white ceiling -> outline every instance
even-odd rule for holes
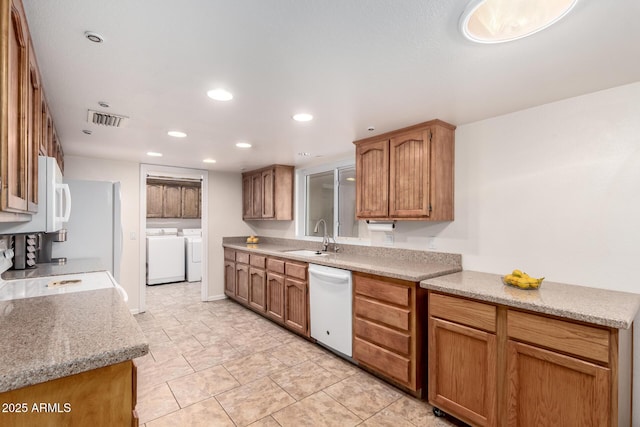
[[[457,0],[99,0],[23,0],[45,89],[65,154],[207,169],[236,171],[277,163],[301,165],[353,154],[351,141],[435,118],[460,125],[538,105],[640,80],[640,0],[582,0],[562,22],[529,38],[501,45],[477,45],[463,39],[456,26],[467,1]],[[108,128],[87,123],[87,108],[131,117],[124,128]],[[225,87],[235,95],[233,101],[222,103],[209,99],[205,92],[216,87]],[[291,115],[302,110],[314,114],[314,121],[306,123],[293,122]],[[104,35],[104,44],[93,44],[83,37],[86,30]],[[176,139],[166,135],[172,129],[188,132],[188,138]],[[240,150],[233,145],[240,140],[253,143],[251,150]],[[146,151],[163,152],[163,158],[148,158]],[[111,106],[107,111],[97,105],[98,101],[108,101]],[[212,165],[201,163],[206,156],[218,160]],[[312,157],[300,157],[299,152],[310,152]],[[93,135],[82,134],[83,129],[93,130]]]

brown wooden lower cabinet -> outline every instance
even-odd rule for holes
[[[225,294],[236,301],[301,335],[309,338],[309,316],[308,283],[307,276],[308,264],[276,258],[225,248],[225,259],[224,263],[225,273]]]
[[[528,427],[583,426],[602,427],[631,426],[631,369],[632,359],[631,330],[618,330],[544,315],[431,291],[429,291],[428,352],[429,402],[437,408],[474,426],[509,426]]]
[[[385,377],[394,383],[419,396],[423,387],[422,369],[424,364],[422,359],[421,318],[424,297],[427,293],[417,283],[362,273],[353,272],[354,302],[353,326],[354,330],[353,347],[353,357],[360,365]]]
[[[118,426],[137,426],[138,420],[134,413],[136,401],[136,380],[134,363],[130,360],[124,362],[6,392],[0,394],[0,401],[7,404],[25,404],[27,412],[4,411],[0,416],[2,426],[24,427],[85,426],[105,427]]]

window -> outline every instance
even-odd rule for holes
[[[298,218],[304,218],[303,223],[298,225],[298,234],[305,236],[322,236],[322,228],[315,234],[313,230],[320,219],[324,219],[327,226],[327,232],[330,236],[339,237],[358,237],[358,222],[355,217],[355,167],[352,161],[299,171],[298,180],[299,185],[298,196],[300,201]]]

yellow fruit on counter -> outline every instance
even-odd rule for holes
[[[537,289],[540,285],[544,278],[534,278],[523,272],[519,270],[514,270],[512,274],[506,275],[503,279],[504,283],[522,289]]]
[[[523,274],[521,270],[515,269],[517,270],[513,270],[512,275],[516,277],[522,277]]]

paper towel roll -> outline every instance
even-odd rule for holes
[[[369,231],[378,231],[389,232],[393,231],[394,225],[395,224],[390,222],[388,223],[371,223],[371,222],[367,224],[367,226]]]

